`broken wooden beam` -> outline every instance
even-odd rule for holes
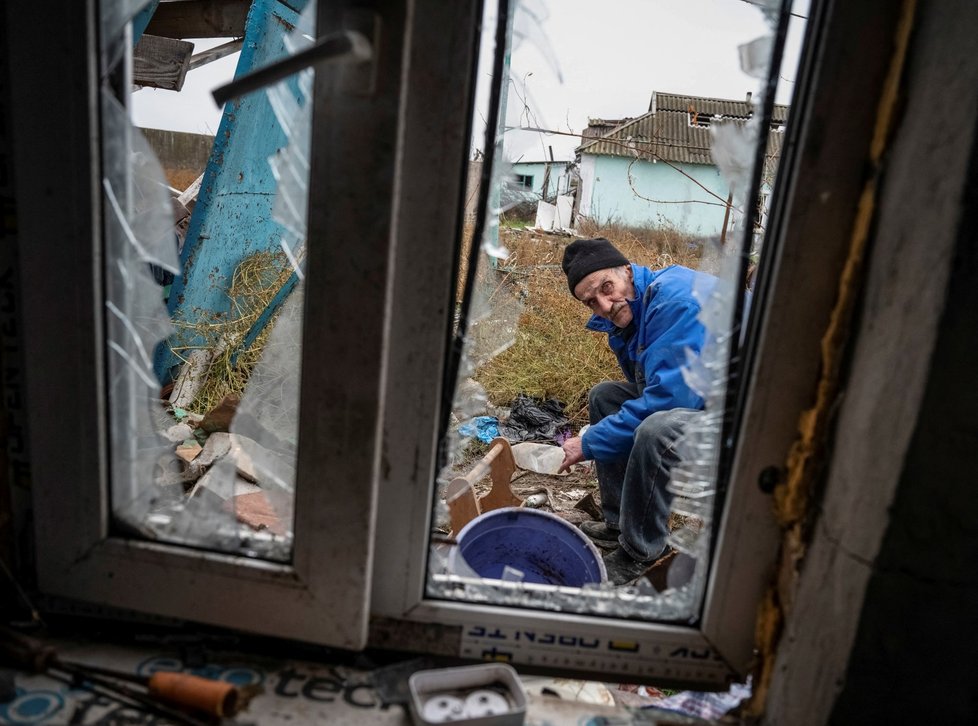
[[[145,31],[158,36],[173,38],[204,38],[219,37],[238,38],[244,35],[246,17],[251,4],[250,0],[194,0],[177,2],[161,2]]]
[[[139,86],[159,88],[167,90],[180,91],[185,81],[194,47],[193,43],[144,33],[135,47],[133,54],[133,82]]]
[[[243,40],[233,40],[193,55],[190,60],[189,70],[193,70],[234,53],[240,51],[243,46]]]

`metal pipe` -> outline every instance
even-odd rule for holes
[[[324,36],[313,45],[293,55],[288,56],[234,80],[214,90],[212,94],[218,106],[223,106],[227,101],[276,83],[293,74],[322,61],[341,61],[364,62],[371,60],[373,53],[371,42],[362,34],[356,31],[346,30]]]

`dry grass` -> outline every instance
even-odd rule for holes
[[[472,357],[479,365],[473,378],[484,387],[492,404],[505,407],[520,393],[540,398],[555,398],[564,402],[567,415],[578,425],[587,422],[587,392],[598,381],[622,377],[604,336],[584,329],[589,313],[569,292],[560,265],[564,249],[574,237],[536,233],[524,229],[502,228],[502,241],[510,255],[495,268],[479,269],[478,282],[488,300],[489,316],[470,327],[470,334],[478,343]],[[184,359],[195,348],[214,352],[189,410],[205,414],[230,393],[241,393],[261,355],[271,323],[249,349],[240,352],[234,365],[230,363],[250,328],[292,271],[283,255],[264,252],[247,257],[235,271],[229,292],[232,303],[230,314],[222,318],[174,322],[180,332],[173,350]],[[585,225],[579,231],[581,237],[607,237],[632,261],[657,269],[674,263],[697,267],[701,248],[694,239],[671,230]],[[491,355],[511,342],[503,352]]]
[[[200,386],[188,409],[196,413],[208,413],[230,393],[242,393],[254,368],[258,363],[277,314],[268,322],[249,348],[241,349],[244,338],[293,271],[283,252],[258,252],[244,259],[235,270],[228,293],[232,306],[228,315],[215,320],[200,318],[193,321],[173,321],[178,331],[172,350],[183,359],[194,349],[203,349],[211,352],[212,358],[198,380]]]
[[[602,380],[621,378],[621,372],[607,345],[605,336],[587,331],[584,326],[589,316],[587,309],[570,295],[560,264],[564,249],[575,237],[534,233],[527,230],[504,229],[502,240],[510,255],[496,270],[481,270],[482,284],[493,291],[492,308],[499,308],[520,299],[523,306],[513,344],[477,369],[474,378],[483,386],[494,406],[506,406],[520,393],[542,398],[555,398],[564,402],[567,416],[579,425],[587,422],[587,393],[592,386]],[[695,239],[672,230],[586,225],[578,230],[580,237],[607,237],[632,261],[656,269],[673,264],[695,267],[699,265],[700,246]]]
[[[168,184],[174,188],[180,190],[185,190],[196,180],[203,170],[184,168],[169,168],[164,171]]]

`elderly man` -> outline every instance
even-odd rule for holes
[[[692,290],[709,290],[715,278],[680,266],[672,266],[656,271],[631,263],[605,238],[575,240],[566,248],[562,263],[571,293],[593,312],[586,328],[606,334],[627,381],[603,381],[590,390],[589,398],[590,426],[584,435],[565,441],[562,471],[583,460],[595,460],[605,522],[585,522],[581,529],[599,545],[616,548],[604,558],[609,580],[617,585],[634,581],[669,552],[667,542],[671,496],[666,490],[670,469],[677,461],[675,446],[685,424],[703,408],[703,399],[688,387],[681,372],[688,350],[699,354],[706,333],[698,318],[700,306]]]

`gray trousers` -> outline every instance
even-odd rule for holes
[[[604,516],[607,524],[620,528],[619,544],[634,559],[644,561],[654,559],[664,551],[669,530],[668,525],[672,496],[667,490],[671,467],[677,463],[676,444],[687,421],[701,412],[695,410],[678,408],[654,413],[644,420],[635,431],[632,449],[624,458],[612,461],[597,461],[596,466]],[[624,403],[641,395],[637,385],[625,382],[604,381],[592,388],[589,395],[589,417],[592,425],[617,412]]]

